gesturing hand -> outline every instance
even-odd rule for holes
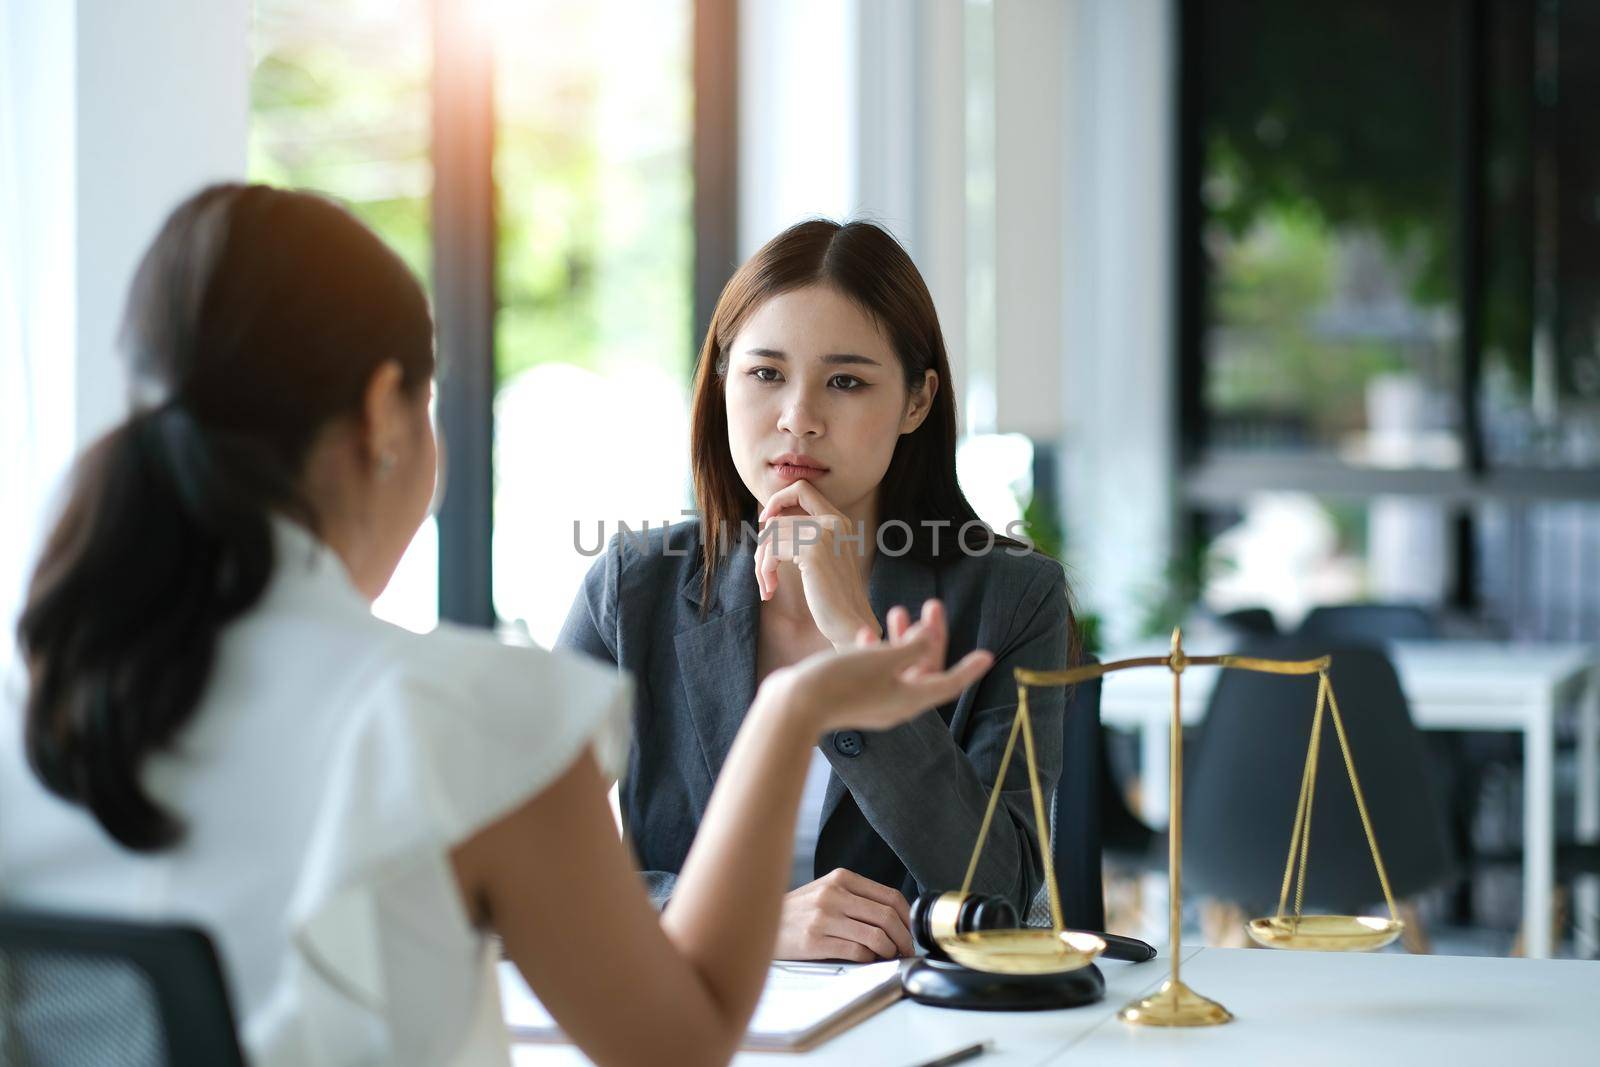
[[[791,562],[798,568],[806,602],[818,629],[838,650],[850,646],[863,625],[877,631],[861,563],[866,541],[857,543],[847,538],[875,536],[872,532],[852,529],[850,521],[810,483],[801,479],[772,495],[758,517],[764,532],[756,551],[754,564],[761,598],[769,601],[778,587],[780,563]]]
[[[925,602],[920,620],[909,625],[903,608],[891,612],[891,632],[886,643],[879,640],[874,628],[864,627],[857,633],[857,643],[842,652],[820,652],[791,666],[772,672],[762,684],[762,691],[796,702],[811,717],[819,732],[845,728],[884,730],[903,723],[925,710],[949,702],[984,675],[994,661],[991,652],[977,650],[969,653],[953,666],[944,670],[947,640],[943,607],[937,599]]]

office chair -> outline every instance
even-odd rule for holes
[[[1439,625],[1434,615],[1425,608],[1414,604],[1372,602],[1321,606],[1313,608],[1302,621],[1298,630],[1298,636],[1345,644],[1435,640],[1439,638]]]
[[[1277,636],[1280,632],[1272,612],[1265,607],[1249,607],[1218,614],[1214,621],[1232,636],[1242,639]]]
[[[136,923],[0,908],[0,1063],[22,1067],[181,1067],[244,1067],[223,972],[209,937],[195,926]]]
[[[1474,840],[1473,827],[1484,785],[1493,766],[1520,769],[1520,747],[1517,739],[1507,734],[1495,735],[1477,731],[1428,731],[1424,738],[1434,763],[1440,799],[1446,813],[1453,849],[1463,862],[1464,876],[1453,892],[1452,907],[1455,922],[1470,926],[1474,920],[1472,867],[1494,865]],[[1308,639],[1342,643],[1439,640],[1442,635],[1438,617],[1427,608],[1413,604],[1371,602],[1317,607],[1310,611],[1300,625],[1299,634]]]

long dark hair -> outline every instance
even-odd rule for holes
[[[347,211],[320,197],[259,186],[217,185],[197,193],[174,210],[144,256],[130,289],[121,339],[133,386],[134,412],[85,451],[75,466],[63,510],[46,540],[17,629],[29,676],[24,745],[33,769],[51,792],[87,808],[111,837],[130,849],[152,851],[176,842],[183,826],[146,793],[139,776],[145,757],[169,745],[194,713],[208,681],[221,629],[257,603],[274,571],[271,513],[280,512],[316,531],[317,517],[298,488],[310,447],[321,429],[339,416],[358,416],[371,375],[386,361],[398,361],[407,391],[423,387],[434,373],[432,326],[425,295],[401,261]]]
[[[880,523],[900,520],[913,531],[906,554],[918,559],[956,550],[955,536],[965,548],[989,547],[989,535],[965,525],[979,520],[959,485],[956,472],[957,416],[946,347],[933,300],[912,259],[892,236],[871,222],[815,219],[793,225],[766,243],[731,278],[720,296],[699,358],[692,411],[692,466],[703,540],[703,606],[709,604],[712,581],[729,541],[756,512],[756,501],[739,476],[729,446],[725,392],[730,348],[743,325],[760,305],[775,295],[817,283],[831,286],[858,305],[884,329],[901,364],[908,390],[921,389],[927,369],[935,370],[939,383],[928,415],[917,429],[900,437],[880,486],[877,511]],[[924,526],[924,520],[950,522],[945,542],[935,547],[936,527]],[[995,534],[992,544],[1005,546],[1019,543]]]

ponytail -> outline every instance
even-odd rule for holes
[[[432,372],[431,325],[419,286],[385,247],[338,207],[317,198],[256,187],[222,186],[203,191],[176,211],[141,264],[131,295],[124,332],[133,352],[135,377],[160,384],[168,398],[131,416],[88,449],[73,470],[69,496],[39,558],[17,629],[30,677],[24,740],[30,765],[49,791],[88,810],[112,838],[131,850],[156,851],[180,840],[183,825],[146,791],[140,774],[147,757],[170,746],[201,704],[224,628],[258,603],[274,572],[273,513],[317,529],[316,517],[297,488],[305,457],[316,433],[332,416],[356,409],[362,388],[382,359],[400,358],[410,380],[426,381]],[[315,243],[326,269],[319,271],[299,253]]]
[[[55,651],[34,661],[25,742],[32,768],[55,794],[84,805],[116,841],[133,850],[155,850],[176,842],[181,828],[144,790],[137,773],[146,756],[169,745],[198,703],[212,667],[221,629],[258,602],[274,567],[270,521],[264,505],[226,472],[190,416],[170,405],[136,415],[102,439],[79,465],[69,503],[40,561],[18,629],[25,649]]]

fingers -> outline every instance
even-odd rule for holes
[[[994,658],[991,652],[977,650],[969,653],[948,670],[924,675],[908,681],[907,685],[913,687],[925,706],[937,706],[953,699],[971,685],[976,683],[993,665]]]
[[[910,624],[909,612],[902,606],[896,605],[890,609],[887,618],[888,629],[891,642],[898,643],[903,637]]]
[[[768,599],[762,568],[762,559],[766,543],[758,541],[754,552],[753,569],[758,587],[758,598],[763,601]]]
[[[910,906],[906,899],[898,890],[843,868],[837,868],[831,874],[842,888],[848,890],[859,903],[846,911],[852,917],[873,923],[888,932],[905,955],[914,954],[915,946],[910,934]]]
[[[777,552],[770,542],[764,542],[758,546],[756,564],[757,570],[758,586],[762,600],[770,600],[775,592],[778,580],[778,569],[781,561]]]
[[[919,664],[937,644],[935,633],[916,625],[905,632],[897,642],[882,644],[872,650],[871,654],[881,659],[888,667],[897,672],[905,671]]]
[[[798,560],[802,546],[818,543],[821,537],[821,528],[815,520],[804,518],[798,520],[765,526],[757,542],[754,557],[759,596],[762,601],[772,600],[778,583],[779,566],[782,562]]]
[[[946,633],[945,615],[942,603],[936,599],[930,599],[923,604],[921,614],[916,623],[911,623],[909,612],[905,607],[898,605],[891,608],[887,617],[891,639],[898,641],[903,640],[918,632],[927,632],[935,635],[942,641]]]
[[[921,632],[926,650],[924,656],[908,672],[913,677],[925,673],[938,672],[944,668],[948,636],[942,604],[937,599],[930,599],[923,604],[920,618],[917,623],[902,629],[902,638],[913,632]],[[909,619],[909,614],[902,609],[902,618]]]
[[[831,517],[817,518],[802,514],[776,516],[763,522],[758,542],[784,561],[798,560],[809,546],[823,544],[830,529],[837,526],[838,520]]]
[[[840,938],[829,936],[820,939],[817,946],[817,954],[815,958],[824,959],[836,959],[859,963],[875,962],[879,958],[871,950],[858,943]]]
[[[846,876],[857,878],[841,868],[785,895],[775,957],[782,959],[842,959],[863,963],[914,954],[914,946],[909,933],[909,925],[894,908],[851,892],[846,886]],[[858,881],[879,891],[886,888],[864,879]]]
[[[907,919],[891,906],[862,896],[852,895],[845,905],[845,915],[881,935],[887,943],[892,956],[907,956],[916,954]],[[862,942],[883,955],[883,945],[876,940]]]
[[[842,867],[833,869],[829,876],[836,879],[841,886],[855,895],[887,905],[898,903],[905,904],[905,897],[897,890]],[[905,914],[909,920],[909,908],[907,904]]]
[[[876,959],[892,959],[911,954],[909,951],[902,952],[899,946],[886,930],[873,923],[861,921],[847,915],[836,918],[830,935],[842,940],[853,942],[867,949]],[[870,905],[886,912],[881,905]],[[905,936],[909,944],[909,933]],[[851,899],[859,902],[860,897]]]
[[[943,668],[946,651],[947,639],[941,611],[928,611],[925,606],[923,617],[913,624],[908,623],[909,615],[903,607],[896,606],[890,610],[886,620],[891,640],[896,647],[916,650],[902,668],[908,679],[922,674],[937,672]]]
[[[799,506],[798,497],[796,490],[799,485],[803,485],[805,481],[797,481],[773,494],[758,514],[758,523],[762,523],[786,509]]]
[[[808,481],[800,480],[790,484],[772,495],[758,517],[758,521],[764,521],[787,508],[799,508],[807,514],[814,516],[836,513],[836,508]]]
[[[948,636],[948,630],[943,605],[938,599],[929,599],[923,603],[919,624],[930,631],[934,636],[936,654],[931,657],[930,669],[937,670],[944,666]]]

